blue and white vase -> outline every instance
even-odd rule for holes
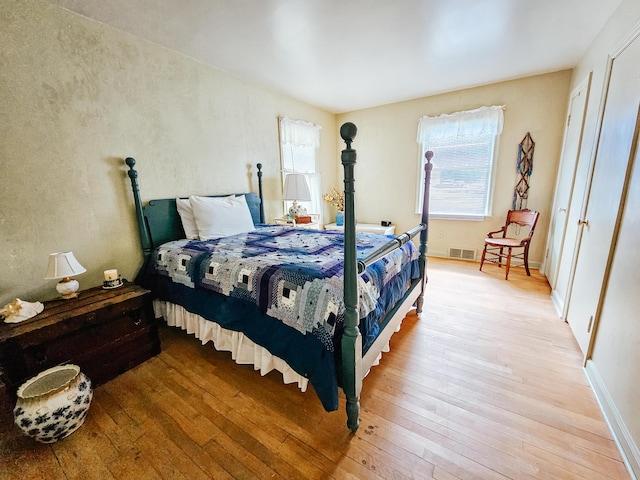
[[[338,211],[336,215],[336,225],[339,226],[344,226],[344,212],[342,211]]]
[[[53,443],[71,434],[83,424],[87,414],[92,397],[91,381],[82,373],[77,365],[68,364],[51,368],[42,372],[26,382],[18,389],[16,405],[14,409],[14,419],[17,426],[27,435],[42,443]]]

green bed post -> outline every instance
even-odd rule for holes
[[[340,130],[340,135],[345,142],[347,148],[342,151],[341,159],[344,171],[345,215],[344,240],[344,301],[345,305],[344,324],[344,332],[341,340],[342,352],[343,389],[346,396],[347,427],[354,433],[358,428],[360,407],[359,400],[362,383],[361,361],[362,357],[362,341],[359,329],[357,267],[354,194],[355,190],[354,167],[356,163],[356,151],[351,148],[351,144],[357,133],[357,127],[352,123],[344,123]]]
[[[433,166],[431,160],[434,154],[431,150],[425,153],[425,176],[422,215],[421,222],[426,227],[420,234],[419,257],[419,262],[420,276],[422,280],[421,291],[420,295],[416,300],[416,312],[421,313],[424,300],[424,292],[427,281],[428,281],[426,269],[427,256],[428,228],[429,203],[431,171]]]
[[[257,163],[257,173],[259,193],[260,203],[260,223],[265,223],[264,205],[262,177],[263,177],[262,167],[262,163]]]
[[[149,234],[144,217],[142,203],[140,196],[137,180],[138,173],[134,168],[136,162],[134,158],[130,157],[126,157],[125,162],[129,167],[128,175],[131,182],[136,213],[136,217],[143,253],[145,259],[150,255],[152,248],[152,241]]]

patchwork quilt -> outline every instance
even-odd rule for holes
[[[157,274],[171,278],[173,282],[192,288],[206,289],[227,296],[254,302],[262,312],[305,334],[313,333],[331,350],[336,326],[342,322],[344,314],[343,291],[343,234],[339,232],[322,232],[269,225],[259,227],[253,232],[207,241],[179,240],[162,245],[155,253],[155,270]],[[410,242],[378,262],[359,277],[359,310],[362,320],[375,310],[388,282],[401,272],[403,267],[417,260],[417,248]],[[362,258],[389,242],[389,237],[373,234],[357,234],[358,258]],[[417,278],[417,269],[412,277]]]

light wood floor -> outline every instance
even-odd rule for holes
[[[481,273],[475,263],[430,259],[428,292],[423,315],[410,314],[391,342],[391,350],[364,381],[360,430],[353,436],[346,429],[344,409],[326,414],[312,392],[302,394],[293,386],[284,386],[275,372],[263,378],[250,367],[235,365],[228,356],[178,331],[162,329],[163,353],[96,390],[87,421],[76,433],[52,446],[38,444],[18,433],[11,423],[10,412],[3,411],[0,423],[0,478],[89,479],[327,478],[380,479],[629,479],[628,475],[581,367],[582,357],[567,325],[558,319],[549,300],[549,286],[536,270],[529,278],[518,268],[506,283],[501,270],[489,264]]]

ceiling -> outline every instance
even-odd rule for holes
[[[575,66],[621,0],[160,0],[47,0],[52,3],[161,45],[247,80],[335,113],[339,113],[568,68]]]

